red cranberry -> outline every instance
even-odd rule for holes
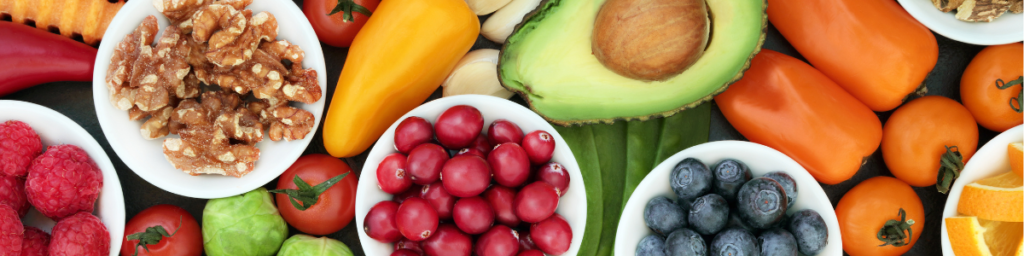
[[[534,131],[526,135],[523,140],[522,145],[530,159],[531,163],[538,165],[548,162],[551,158],[555,147],[555,144],[553,136],[547,132],[540,130]]]
[[[517,254],[517,256],[545,256],[544,253],[538,250],[525,250],[527,251],[522,251]]]
[[[468,197],[457,200],[453,212],[453,220],[459,229],[469,234],[480,234],[486,232],[493,225],[494,219],[494,214],[493,210],[487,201],[479,197]]]
[[[454,155],[458,156],[463,155],[472,155],[477,156],[482,158],[486,158],[486,155],[485,155],[480,151],[474,148],[464,148],[460,150]]]
[[[506,226],[502,225],[496,225],[478,238],[475,247],[475,254],[481,256],[515,256],[519,249],[517,232]]]
[[[472,241],[470,237],[451,224],[442,224],[437,229],[437,233],[420,244],[423,250],[427,256],[470,256],[472,249]]]
[[[416,252],[412,250],[404,249],[400,250],[396,250],[389,256],[421,256],[421,254]]]
[[[570,183],[570,177],[564,166],[558,163],[552,162],[545,165],[538,171],[536,176],[538,181],[543,181],[555,187],[558,194],[560,196],[564,195],[568,188]]]
[[[409,188],[409,189],[394,196],[392,200],[393,201],[400,204],[405,200],[409,198],[416,197],[420,197],[421,189],[422,191],[422,186],[414,184]]]
[[[476,156],[464,155],[455,157],[446,162],[443,168],[441,177],[443,185],[450,194],[459,197],[469,197],[476,196],[485,190],[490,183],[491,177],[491,170],[486,160]]]
[[[555,212],[558,204],[559,197],[554,187],[547,183],[538,181],[530,184],[524,187],[519,191],[514,200],[514,208],[517,216],[523,221],[530,223],[535,223],[547,219]]]
[[[424,143],[414,148],[408,155],[407,166],[408,173],[413,183],[424,185],[433,183],[439,179],[441,170],[444,164],[449,158],[448,152],[442,147],[438,145],[430,143]]]
[[[570,226],[560,215],[556,214],[549,218],[540,222],[531,225],[530,230],[530,234],[531,238],[539,249],[545,253],[555,255],[559,255],[564,253],[569,249],[573,234]]]
[[[516,191],[510,188],[498,185],[494,185],[483,193],[483,198],[488,201],[491,206],[494,210],[497,221],[502,224],[513,227],[518,226],[521,221],[516,215],[513,208],[514,199],[516,195]]]
[[[428,121],[420,117],[413,116],[405,119],[396,127],[394,140],[396,149],[402,153],[408,153],[417,146],[431,140],[433,136],[433,127]]]
[[[405,191],[412,185],[412,181],[406,171],[406,157],[400,153],[393,153],[393,154],[386,156],[378,166],[376,175],[378,182],[378,186],[385,192],[394,195]]]
[[[396,213],[399,207],[399,204],[391,201],[382,201],[372,207],[364,218],[364,225],[363,230],[368,236],[378,241],[385,243],[390,243],[395,242],[402,238],[402,236],[397,227],[396,222]]]
[[[457,105],[446,110],[439,116],[435,122],[436,137],[441,144],[447,148],[452,149],[457,149],[469,146],[480,133],[483,127],[483,118],[479,110],[471,106],[463,105]]]
[[[441,181],[437,181],[437,182],[424,186],[420,192],[419,197],[426,200],[434,207],[437,212],[439,219],[451,219],[453,209],[458,198],[451,195],[445,189]]]
[[[508,142],[519,144],[522,142],[523,136],[523,132],[516,124],[504,119],[498,119],[491,123],[488,129],[488,141],[493,145],[497,145]]]
[[[394,244],[394,251],[404,250],[408,250],[412,251],[417,255],[422,255],[423,251],[421,247],[419,242],[414,241],[404,238]]]
[[[480,134],[473,142],[470,146],[469,148],[475,149],[485,155],[489,153],[492,149],[495,144],[491,144],[488,140],[487,136],[484,134]]]
[[[432,205],[422,198],[409,198],[400,205],[395,216],[398,229],[407,239],[414,241],[422,241],[431,236],[435,231],[438,225],[438,216]]]
[[[517,187],[523,184],[530,177],[530,162],[525,151],[518,145],[514,143],[504,143],[497,146],[488,156],[488,162],[493,170],[493,178],[499,184],[509,187]]]
[[[536,250],[537,248],[535,244],[529,234],[529,230],[524,230],[519,232],[519,252],[531,250]]]

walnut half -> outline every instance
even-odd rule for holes
[[[943,12],[949,12],[957,9],[964,1],[965,0],[932,0],[933,5],[938,9]]]
[[[963,21],[974,22],[990,22],[997,18],[1010,9],[1011,5],[1011,0],[964,0],[963,4],[958,7],[957,10],[956,18]]]

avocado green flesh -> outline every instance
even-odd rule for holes
[[[591,38],[595,16],[605,0],[548,0],[509,37],[501,56],[499,67],[500,80],[505,87],[524,96],[534,110],[555,123],[566,124],[625,119],[644,119],[649,116],[671,114],[678,110],[690,107],[710,99],[711,95],[719,93],[745,70],[751,57],[761,47],[764,22],[764,0],[706,0],[711,14],[712,34],[704,53],[700,59],[682,73],[663,81],[640,81],[618,75],[601,64],[591,52]]]

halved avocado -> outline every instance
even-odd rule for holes
[[[710,100],[715,95],[725,90],[728,85],[740,79],[749,65],[749,60],[759,52],[764,41],[767,21],[765,0],[706,0],[712,25],[709,43],[700,59],[680,74],[662,81],[641,81],[622,76],[605,67],[592,53],[591,40],[596,16],[605,0],[545,0],[519,24],[504,44],[498,64],[498,71],[501,83],[506,88],[521,95],[534,111],[556,124],[566,125],[640,119],[667,116]]]

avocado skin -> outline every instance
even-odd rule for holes
[[[563,87],[561,83],[532,83],[533,77],[528,77],[517,70],[519,63],[530,61],[520,49],[519,44],[535,31],[546,26],[557,26],[543,23],[561,11],[580,11],[575,17],[586,18],[592,21],[600,7],[583,10],[566,9],[573,1],[593,1],[599,7],[605,0],[543,0],[536,9],[527,14],[502,46],[497,72],[502,86],[524,98],[532,110],[554,124],[565,126],[600,123],[612,123],[618,120],[647,120],[651,118],[666,117],[709,101],[716,95],[726,90],[728,86],[742,78],[743,73],[749,68],[751,59],[760,51],[765,40],[765,32],[767,27],[766,4],[765,0],[708,0],[712,22],[712,30],[707,52],[692,68],[666,81],[641,81],[623,77],[602,66],[587,65],[587,67],[556,67],[550,72],[561,72],[573,69],[583,69],[579,73],[588,75],[571,81],[589,80],[574,84],[572,89],[547,89],[553,87]],[[728,47],[730,43],[716,43],[716,34],[719,41],[730,42],[735,38],[721,36],[727,31],[717,31],[716,22],[729,23],[715,19],[715,12],[734,10],[721,7],[716,8],[711,2],[717,2],[721,5],[760,5],[756,13],[760,14],[759,26],[747,28],[749,45]],[[735,48],[747,49],[741,57],[730,60],[734,65],[720,64],[712,50],[712,46],[720,52],[740,52]],[[671,89],[679,86],[699,91],[695,93],[673,92],[668,95],[682,94],[686,97],[660,96],[663,93],[646,93],[660,88]],[[709,82],[699,76],[717,69],[735,71],[717,71],[714,81]],[[591,21],[587,34],[586,44],[573,47],[582,47],[589,53],[591,48],[589,37],[592,33],[593,25]],[[591,82],[595,80],[619,80],[619,83]],[[631,88],[639,89],[635,95],[628,95]],[[617,93],[605,89],[618,87]],[[700,64],[707,57],[709,64]],[[595,63],[597,58],[589,54]],[[560,44],[556,41],[547,43]],[[622,78],[631,80],[623,82]]]

